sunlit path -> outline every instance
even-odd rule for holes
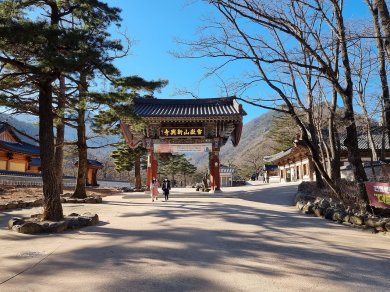
[[[174,190],[171,201],[165,202],[160,200],[152,203],[149,198],[109,197],[104,205],[65,205],[65,213],[87,211],[99,213],[102,224],[73,232],[40,236],[25,235],[9,232],[3,227],[0,231],[1,244],[0,255],[0,283],[27,269],[26,271],[1,285],[0,291],[196,291],[366,291],[387,291],[389,286],[390,258],[389,248],[390,236],[375,235],[317,218],[299,214],[291,204],[297,185],[260,185],[243,187],[243,191],[239,193],[233,189],[225,189],[222,198],[180,195],[178,189]],[[10,212],[1,217],[2,226],[6,226],[4,220],[12,215],[37,213],[36,209]]]

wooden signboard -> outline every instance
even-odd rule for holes
[[[159,133],[160,138],[167,138],[188,137],[204,137],[204,128],[202,127],[164,127],[160,128],[160,135]]]

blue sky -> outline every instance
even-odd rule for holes
[[[189,5],[187,0],[132,0],[128,1],[120,0],[109,0],[109,5],[122,8],[122,29],[126,29],[127,33],[134,42],[132,46],[130,55],[116,63],[124,75],[138,75],[146,79],[166,79],[170,82],[161,92],[155,95],[159,98],[193,98],[189,95],[177,94],[179,90],[188,90],[203,98],[220,97],[224,95],[220,87],[220,81],[217,77],[203,78],[211,61],[206,59],[177,59],[170,52],[178,50],[177,38],[189,40],[196,38],[195,33],[202,24],[202,20],[214,12],[212,7],[201,1],[193,1]],[[261,109],[243,104],[244,108],[248,113],[244,120],[247,122],[261,114]]]
[[[124,75],[138,75],[146,79],[168,79],[170,84],[155,96],[159,98],[191,98],[191,95],[177,95],[177,90],[188,90],[193,92],[201,98],[219,97],[224,95],[220,88],[221,82],[216,76],[203,80],[204,75],[207,71],[207,67],[213,61],[206,59],[177,59],[168,52],[179,50],[175,38],[190,40],[196,38],[195,32],[203,24],[202,20],[216,12],[211,5],[207,4],[203,1],[191,0],[106,0],[110,5],[122,8],[122,27],[134,42],[131,49],[131,54],[116,63]],[[345,0],[346,10],[347,15],[356,18],[369,15],[367,10],[362,0]],[[265,112],[263,109],[245,104],[243,105],[248,114],[243,121],[247,122]],[[265,88],[257,88],[256,95],[263,90],[265,95],[269,91]]]

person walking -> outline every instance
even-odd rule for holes
[[[165,178],[162,184],[162,189],[165,197],[165,201],[167,201],[169,196],[169,190],[171,189],[170,182],[167,178]]]
[[[158,179],[153,178],[151,183],[150,190],[151,190],[151,194],[152,202],[153,202],[158,199],[158,193],[159,195],[158,187],[160,186],[158,181],[156,180]]]

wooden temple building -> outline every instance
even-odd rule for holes
[[[141,130],[133,128],[131,119],[121,121],[122,132],[129,147],[134,148],[141,144],[148,150],[148,162],[146,186],[148,191],[153,177],[157,178],[158,169],[157,158],[158,153],[171,152],[208,152],[211,187],[211,191],[220,191],[221,184],[219,152],[221,147],[230,139],[235,147],[240,140],[243,123],[242,119],[246,114],[241,105],[236,101],[235,97],[226,97],[224,98],[196,99],[154,99],[138,98],[134,99],[134,110],[137,116],[143,119],[145,125]]]
[[[278,174],[275,175],[273,181],[283,182],[304,181],[312,181],[316,179],[315,174],[315,167],[308,149],[304,142],[298,138],[294,142],[292,147],[273,155],[264,157],[266,163],[278,166]],[[385,167],[389,168],[384,161],[375,161],[371,162],[371,150],[369,146],[368,139],[366,134],[362,134],[358,136],[358,145],[362,160],[363,165],[369,178],[372,174],[372,169],[371,164],[379,167],[376,171],[377,175],[383,172]],[[383,155],[386,161],[390,158],[390,148],[387,137],[382,141],[383,138],[381,133],[373,133],[373,139],[378,158],[381,157],[381,150]],[[347,150],[342,142],[341,148],[340,169],[342,178],[353,180],[353,173],[352,168],[348,161],[348,155]]]
[[[14,128],[6,122],[0,122],[0,170],[12,172],[27,172],[38,173],[40,170],[40,166],[34,164],[40,156],[39,147],[25,142],[20,139],[16,133]]]
[[[22,140],[17,133],[17,130],[6,122],[0,122],[0,171],[7,173],[5,174],[18,175],[22,172],[25,173],[35,173],[39,174],[41,170],[40,150],[39,146],[30,144]],[[87,186],[97,186],[97,171],[103,167],[103,164],[98,161],[88,159],[86,181]]]
[[[311,181],[315,179],[315,174],[314,165],[310,156],[309,151],[305,144],[300,140],[295,140],[293,146],[285,150],[280,152],[273,155],[264,157],[265,162],[273,165],[277,165],[279,169],[275,172],[274,170],[273,177],[270,173],[269,176],[270,180],[282,182],[301,181],[299,180]]]

